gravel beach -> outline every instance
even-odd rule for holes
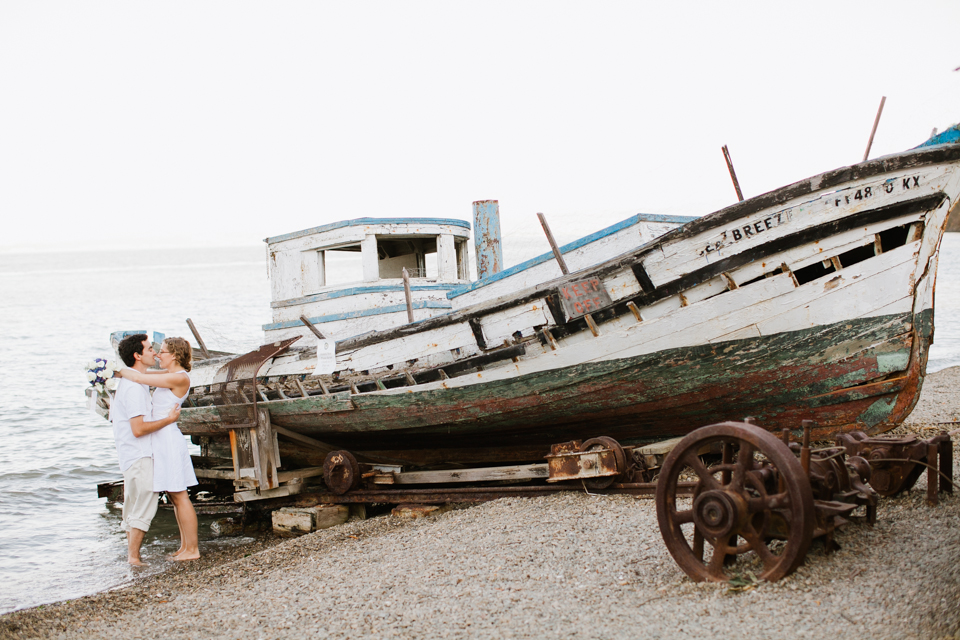
[[[599,496],[573,492],[542,498],[501,500],[415,520],[386,516],[359,520],[294,539],[265,538],[139,580],[109,592],[0,616],[0,638],[300,638],[304,637],[449,638],[573,637],[582,638],[960,638],[960,495],[942,495],[938,507],[925,506],[925,475],[910,492],[880,501],[876,526],[848,525],[836,536],[842,550],[828,556],[815,541],[804,566],[786,579],[733,592],[728,585],[694,583],[677,567],[661,540],[653,500],[621,496]],[[931,436],[960,417],[960,367],[928,375],[918,406],[900,430]]]

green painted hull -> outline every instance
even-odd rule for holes
[[[269,408],[273,423],[345,449],[385,459],[423,459],[422,452],[430,451],[430,461],[467,461],[485,459],[477,452],[500,452],[501,459],[526,457],[530,452],[546,451],[551,443],[608,435],[628,445],[682,435],[706,424],[752,416],[765,428],[798,430],[802,419],[814,419],[822,436],[856,428],[878,433],[893,426],[909,414],[919,393],[933,331],[933,311],[865,318],[766,337],[666,350],[644,356],[592,363],[466,386],[401,393],[371,393],[270,401],[258,405]],[[181,427],[185,433],[206,434],[224,433],[222,421],[234,421],[214,407],[185,410]]]

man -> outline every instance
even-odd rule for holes
[[[159,494],[153,491],[153,460],[150,434],[178,420],[179,406],[174,407],[166,418],[155,421],[145,421],[150,416],[151,400],[148,386],[121,379],[117,388],[110,410],[120,467],[124,477],[123,528],[127,533],[128,551],[128,561],[131,565],[142,566],[140,550],[144,537],[157,510]],[[126,365],[143,373],[156,362],[156,355],[152,345],[145,334],[135,334],[123,338],[118,347],[119,356]]]

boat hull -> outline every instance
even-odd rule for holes
[[[290,398],[278,391],[260,406],[269,410],[271,423],[374,460],[420,464],[501,462],[541,459],[552,443],[608,435],[627,445],[678,437],[706,424],[752,416],[766,429],[800,431],[802,419],[814,420],[816,437],[855,429],[875,433],[891,429],[910,413],[919,395],[933,333],[934,287],[939,246],[948,214],[960,194],[960,151],[959,147],[908,154],[829,173],[696,220],[655,242],[584,271],[500,299],[412,325],[338,342],[337,370],[371,379],[342,391]],[[194,407],[182,412],[181,430],[198,435],[223,435],[230,424],[248,423],[254,418],[252,405]],[[601,283],[610,298],[589,315],[577,314],[559,303],[570,289],[588,282]],[[497,363],[446,371],[424,361],[490,355],[506,340],[525,350]],[[309,377],[305,352],[276,360],[266,376],[275,385],[286,384],[285,376]],[[281,447],[281,457],[316,463],[302,448]]]
[[[552,443],[607,434],[628,445],[683,435],[704,424],[752,416],[767,429],[799,431],[802,418],[816,421],[815,433],[824,436],[855,429],[879,433],[897,424],[912,410],[920,389],[933,327],[933,311],[917,314],[900,314],[853,320],[771,336],[665,350],[641,356],[589,363],[476,385],[398,394],[355,396],[350,403],[354,408],[331,411],[331,401],[323,396],[259,403],[270,410],[272,423],[370,458],[418,463],[471,462],[545,454]],[[194,422],[185,432],[208,435],[219,432],[222,426],[210,406],[210,422]]]

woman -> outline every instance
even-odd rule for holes
[[[172,502],[181,537],[181,547],[171,558],[178,561],[199,559],[197,517],[186,488],[198,484],[185,440],[175,422],[152,434],[152,444],[154,459],[154,492],[165,491]],[[136,383],[157,387],[153,397],[152,416],[165,416],[177,404],[182,405],[189,392],[192,348],[184,338],[172,337],[164,340],[158,355],[161,371],[144,374],[129,368],[122,369],[117,375]]]

